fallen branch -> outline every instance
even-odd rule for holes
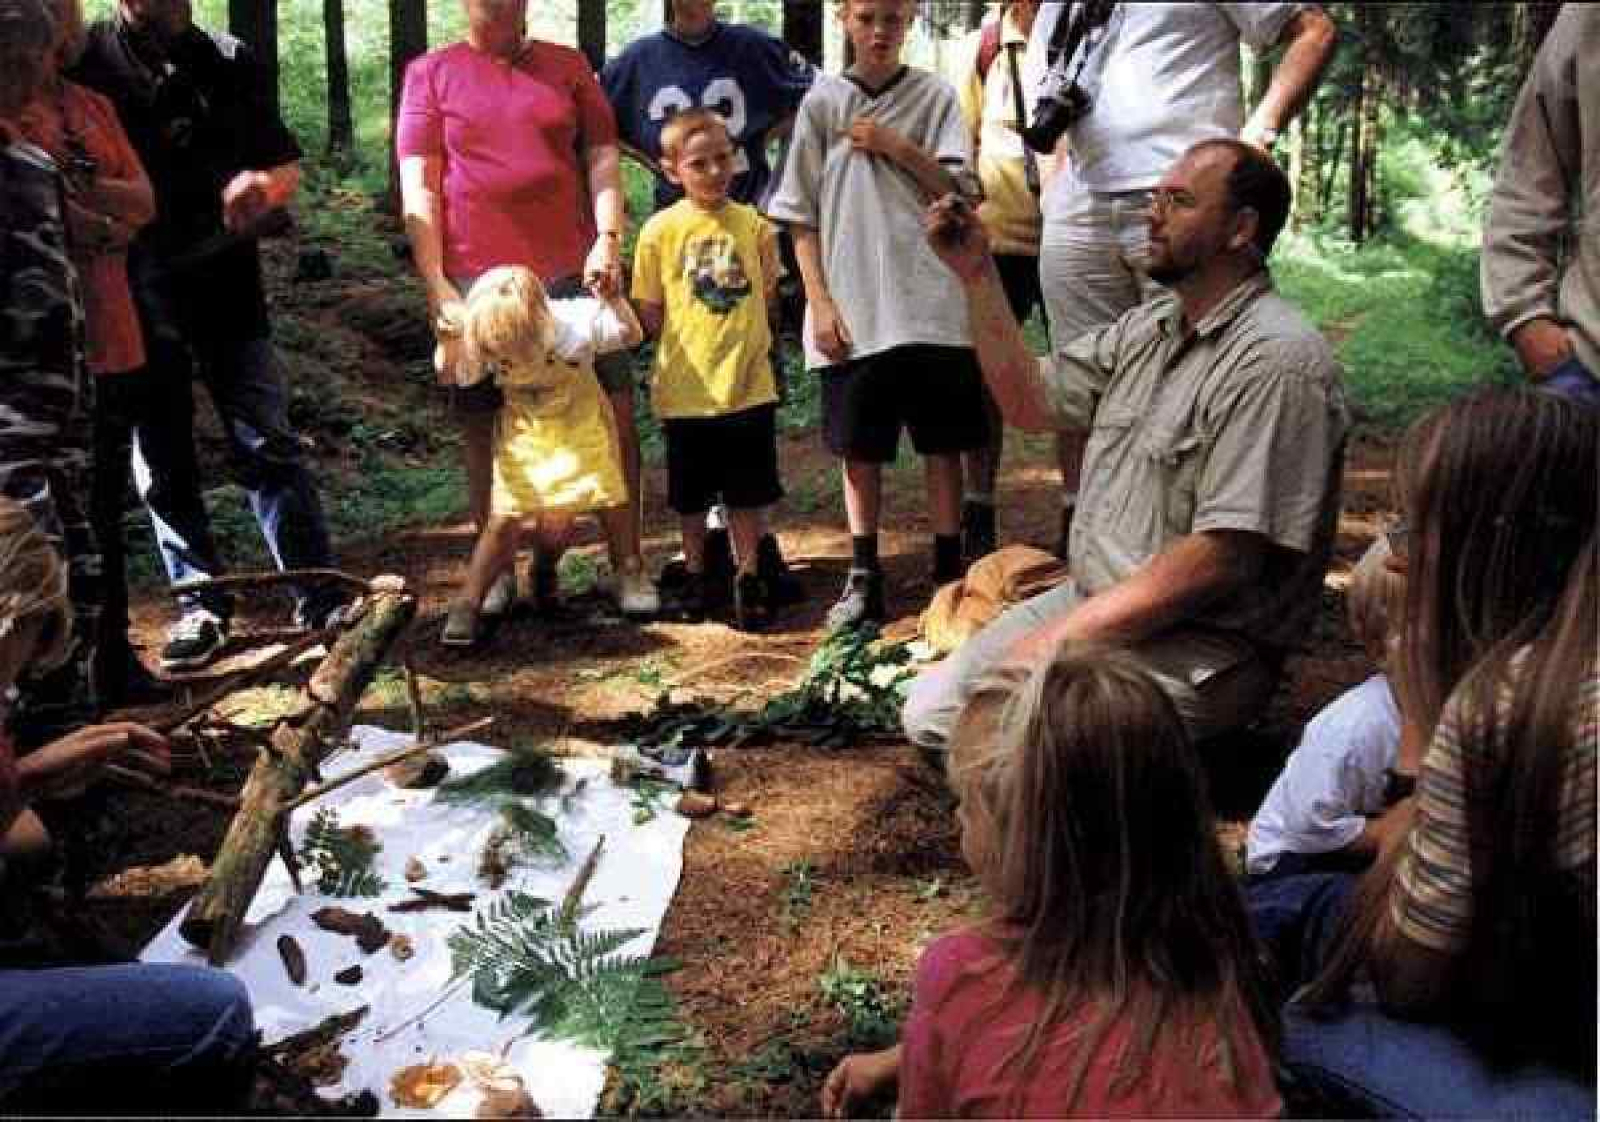
[[[178,800],[199,802],[235,811],[240,805],[240,800],[236,797],[182,785],[169,785],[143,773],[110,763],[103,768],[106,777],[125,785]]]
[[[427,738],[427,733],[425,713],[419,680],[413,665],[409,650],[402,659],[402,664],[412,720],[412,733],[420,743]]]
[[[282,806],[281,813],[286,815],[304,805],[317,800],[348,784],[373,772],[482,730],[492,725],[495,720],[491,715],[444,731],[436,738],[420,740],[405,748],[392,751],[343,775],[307,790]]]
[[[364,611],[343,629],[328,655],[309,680],[294,708],[277,721],[271,736],[273,751],[260,753],[241,792],[241,803],[212,865],[210,875],[179,927],[186,941],[207,951],[210,963],[223,966],[233,951],[245,915],[283,836],[283,806],[300,796],[322,760],[347,733],[352,712],[386,655],[414,618],[418,602],[399,577],[379,578],[372,582]]]
[[[158,731],[169,735],[207,712],[220,700],[291,664],[306,652],[327,642],[328,631],[314,631],[296,640],[282,650],[258,663],[232,672],[177,717],[153,726]]]
[[[575,923],[584,895],[596,869],[606,837],[603,833],[598,838],[564,897],[558,914],[560,922],[563,926]]]

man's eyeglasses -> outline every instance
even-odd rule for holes
[[[1149,194],[1148,209],[1151,214],[1164,213],[1170,208],[1186,211],[1194,209],[1198,204],[1198,200],[1191,192],[1181,189],[1158,188],[1151,189]]]

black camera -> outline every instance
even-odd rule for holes
[[[1092,98],[1076,81],[1070,81],[1057,90],[1053,90],[1041,96],[1036,105],[1033,121],[1020,131],[1024,142],[1034,151],[1041,154],[1051,154],[1061,136],[1071,127],[1086,116],[1092,107]]]
[[[1091,111],[1093,99],[1080,80],[1092,49],[1086,42],[1090,33],[1108,23],[1116,6],[1109,0],[1078,0],[1067,15],[1059,20],[1052,32],[1047,53],[1049,68],[1036,104],[1032,122],[1020,130],[1023,140],[1034,152],[1051,154],[1062,135]]]

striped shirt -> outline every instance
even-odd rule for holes
[[[1470,832],[1465,794],[1467,756],[1486,752],[1489,746],[1466,739],[1464,733],[1473,724],[1459,695],[1447,705],[1423,760],[1418,787],[1418,817],[1406,851],[1401,859],[1391,900],[1392,918],[1399,932],[1414,943],[1448,955],[1464,949],[1471,932],[1473,914]],[[1577,691],[1571,719],[1574,733],[1562,765],[1561,790],[1556,827],[1556,850],[1558,865],[1587,880],[1586,893],[1593,896],[1596,847],[1596,747],[1600,737],[1600,673],[1593,669]],[[1509,706],[1512,692],[1508,686],[1502,694],[1502,704]]]

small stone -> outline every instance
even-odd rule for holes
[[[358,984],[364,976],[363,968],[358,964],[349,967],[334,974],[334,980],[342,985],[352,986]]]
[[[703,819],[715,813],[718,808],[718,802],[715,797],[691,791],[681,795],[675,808],[679,814],[692,819]]]
[[[395,934],[390,938],[389,948],[393,956],[397,961],[404,962],[412,958],[415,952],[413,941],[409,936],[402,934]]]
[[[422,789],[435,787],[450,774],[449,764],[443,756],[436,752],[427,752],[398,761],[385,769],[385,775],[395,786],[405,789]]]
[[[277,939],[277,948],[291,982],[297,986],[303,985],[307,977],[307,963],[302,949],[298,943],[291,935],[283,934]]]
[[[407,881],[413,883],[423,880],[428,874],[426,866],[414,856],[407,860],[404,870],[404,876]]]

